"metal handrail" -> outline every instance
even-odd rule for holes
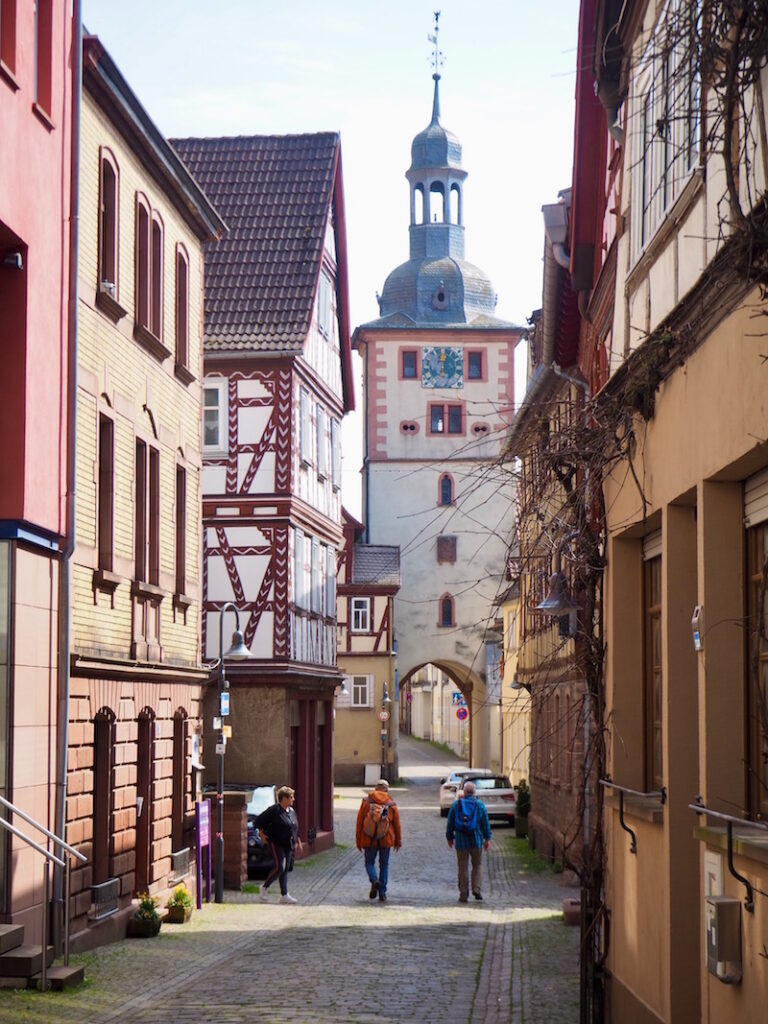
[[[768,832],[768,823],[744,819],[714,810],[706,806],[701,795],[697,795],[694,802],[687,806],[699,816],[703,814],[726,822],[728,868],[733,877],[744,885],[746,890],[745,907],[748,912],[754,913],[754,892],[752,884],[736,870],[733,861],[733,829],[734,825]]]
[[[69,966],[70,895],[70,878],[71,862],[69,856],[59,857],[36,842],[6,819],[0,815],[0,825],[21,839],[30,847],[44,856],[48,862],[53,862],[65,870],[65,887],[64,958],[65,966]],[[4,797],[0,796],[0,806],[5,808],[18,815],[29,824],[45,835],[63,850],[83,863],[87,863],[87,858],[62,839]],[[40,986],[44,992],[47,988],[49,873],[47,862],[44,868],[42,913],[42,949]]]
[[[637,841],[635,832],[627,825],[624,819],[624,794],[641,798],[648,798],[659,799],[663,806],[666,802],[666,787],[662,786],[658,791],[640,791],[614,783],[608,775],[604,778],[598,780],[600,785],[607,788],[611,788],[619,793],[619,823],[622,829],[631,836],[630,853],[637,854]]]

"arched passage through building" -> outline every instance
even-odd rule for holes
[[[439,743],[445,743],[473,767],[488,767],[490,755],[490,733],[491,711],[485,678],[473,669],[456,661],[442,660],[414,665],[401,676],[399,718],[400,731]],[[466,719],[462,715],[461,708],[466,708]]]

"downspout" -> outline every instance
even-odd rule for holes
[[[82,0],[73,0],[72,55],[72,99],[68,311],[66,502],[65,544],[61,553],[59,575],[58,662],[57,769],[54,832],[65,839],[68,753],[68,723],[70,676],[71,559],[75,544],[75,497],[76,483],[75,468],[76,434],[78,294],[80,141],[80,129],[82,86]],[[54,876],[54,942],[57,955],[61,951],[63,939],[64,874],[57,866]]]

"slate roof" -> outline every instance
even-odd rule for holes
[[[400,548],[396,546],[361,544],[354,544],[352,583],[357,584],[373,584],[383,586],[399,586],[401,581],[400,576]]]
[[[309,329],[339,157],[340,139],[336,132],[297,135],[175,139],[170,140],[230,229],[226,239],[205,249],[205,351],[299,352],[302,348]]]

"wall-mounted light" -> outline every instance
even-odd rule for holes
[[[23,271],[23,257],[21,251],[13,251],[5,254],[2,258],[2,267],[5,269],[10,269],[18,271]]]
[[[570,615],[578,610],[578,605],[571,596],[567,581],[561,569],[562,553],[564,546],[577,536],[577,532],[572,532],[560,541],[556,547],[554,570],[549,579],[547,596],[532,610],[558,618]]]

